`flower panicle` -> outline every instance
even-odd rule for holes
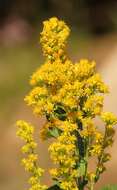
[[[117,118],[112,112],[103,112],[104,100],[104,95],[109,92],[109,88],[104,82],[100,74],[96,72],[96,62],[86,59],[82,59],[74,63],[70,59],[66,53],[67,38],[69,37],[70,30],[64,21],[62,21],[55,17],[53,17],[48,20],[43,22],[43,29],[40,35],[40,42],[42,46],[43,53],[46,59],[45,64],[41,65],[31,77],[30,82],[32,89],[24,99],[28,106],[31,106],[34,114],[40,117],[44,116],[46,121],[41,130],[40,134],[42,139],[46,140],[50,138],[54,138],[48,149],[51,158],[56,167],[50,169],[50,174],[60,190],[83,190],[87,185],[90,190],[99,179],[101,174],[107,169],[105,163],[110,160],[111,156],[107,151],[107,147],[112,146],[115,130],[113,126],[117,124]],[[30,124],[22,120],[17,122],[18,129],[17,134],[25,143],[22,148],[22,153],[27,156],[21,160],[25,168],[31,175],[29,182],[32,186],[29,190],[44,190],[48,188],[40,183],[40,178],[43,174],[44,170],[38,166],[38,156],[36,152],[37,143],[34,140],[34,127]],[[97,161],[97,164],[94,171],[89,171],[89,161],[91,157],[95,157]],[[102,120],[105,126],[104,131],[99,128],[96,124],[96,119],[97,117]]]
[[[38,166],[38,154],[37,156],[36,151],[37,143],[35,143],[33,135],[34,135],[34,126],[33,126],[29,123],[26,122],[22,120],[18,120],[20,121],[17,121],[17,128],[18,126],[17,135],[18,136],[25,141],[25,145],[23,145],[21,149],[23,154],[27,155],[21,161],[21,162],[27,172],[28,171],[31,175],[31,176],[29,180],[29,184],[31,184],[31,188],[28,190],[45,190],[48,188],[44,185],[41,185],[40,182],[40,177],[43,175],[44,171],[43,169]]]

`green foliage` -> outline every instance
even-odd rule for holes
[[[117,185],[108,185],[106,186],[101,189],[102,190],[117,190]]]
[[[28,83],[27,80],[29,80],[29,73],[33,71],[36,67],[37,65],[41,64],[41,57],[39,62],[38,59],[39,54],[38,50],[33,44],[33,42],[30,42],[30,44],[24,44],[11,47],[2,47],[0,46],[0,91],[0,117],[5,117],[6,113],[9,120],[10,120],[12,112],[10,111],[12,106],[14,105],[14,109],[17,109],[17,104],[20,98],[24,96],[28,90],[29,88],[27,84]],[[3,122],[5,119],[3,118]]]

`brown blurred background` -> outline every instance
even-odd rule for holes
[[[111,94],[106,97],[105,104],[105,109],[117,113],[117,66],[116,59],[117,61],[117,1],[115,0],[58,0],[0,0],[0,190],[13,190],[20,189],[22,190],[26,188],[27,176],[24,172],[23,168],[20,164],[20,160],[22,156],[20,152],[21,142],[16,136],[16,129],[14,126],[17,119],[25,119],[30,122],[31,122],[37,126],[37,135],[39,129],[43,123],[43,119],[34,118],[32,114],[31,109],[27,107],[23,101],[24,96],[26,95],[30,88],[28,83],[30,76],[40,64],[44,63],[39,42],[39,33],[42,28],[42,21],[52,16],[56,16],[64,20],[70,27],[72,31],[70,36],[68,50],[70,55],[73,60],[77,60],[80,58],[87,58],[96,60],[97,64],[97,70],[101,72],[105,81],[110,85]],[[112,154],[112,161],[108,163],[108,169],[94,189],[97,190],[104,185],[108,183],[113,184],[117,183],[117,133],[115,136],[115,142],[113,148],[110,150]],[[42,167],[49,168],[50,166],[50,162],[47,151],[47,142],[41,143],[40,141],[39,145],[40,163]],[[51,184],[47,174],[43,177],[46,184]]]

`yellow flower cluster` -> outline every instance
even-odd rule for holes
[[[65,59],[65,55],[64,53],[66,45],[66,40],[69,35],[70,31],[70,30],[66,24],[62,21],[59,20],[55,17],[51,18],[48,21],[44,21],[44,25],[43,30],[41,33],[41,37],[40,42],[41,42],[44,54],[48,59],[51,62],[57,59],[59,59],[63,61],[63,63]]]
[[[117,118],[113,113],[109,112],[105,112],[101,114],[101,115],[102,120],[107,124],[105,125],[115,125],[117,122]]]
[[[67,121],[61,121],[63,122],[58,122],[58,126],[57,127],[62,131],[60,136],[57,137],[55,142],[52,143],[49,148],[50,155],[52,159],[55,164],[58,164],[59,167],[57,168],[51,169],[50,172],[53,178],[60,182],[60,188],[64,190],[71,190],[71,189],[75,190],[79,189],[77,187],[76,180],[78,176],[78,171],[76,167],[75,169],[76,162],[78,162],[78,157],[76,149],[76,140],[77,140],[75,135],[74,132],[77,131],[77,125],[75,124],[73,124]]]
[[[24,121],[21,120],[17,122],[18,129],[17,134],[17,135],[24,140],[26,144],[22,147],[22,152],[27,155],[26,157],[22,159],[22,163],[24,166],[26,171],[30,172],[32,176],[30,177],[29,182],[31,184],[31,188],[28,190],[45,190],[48,188],[44,185],[41,185],[40,182],[40,178],[42,175],[44,171],[44,170],[39,167],[38,166],[37,159],[38,161],[38,156],[35,152],[36,147],[37,145],[34,141],[33,135],[34,131],[34,127],[28,123]]]
[[[80,60],[78,64],[77,62],[75,66],[75,70],[74,74],[75,72],[75,77],[79,80],[81,81],[88,78],[94,74],[94,71],[96,63],[94,61],[90,62],[87,60]]]
[[[54,106],[58,103],[62,104],[67,109],[80,109],[82,103],[83,105],[84,103],[83,111],[90,115],[93,115],[100,114],[103,106],[103,96],[100,94],[108,92],[108,88],[107,87],[103,82],[99,74],[95,74],[95,63],[87,60],[82,60],[78,63],[77,64],[73,64],[70,60],[67,59],[64,63],[65,64],[60,64],[57,60],[55,61],[51,64],[48,62],[43,65],[32,75],[30,83],[34,86],[34,88],[31,93],[27,96],[26,96],[25,100],[27,104],[32,106],[34,113],[41,115],[45,115],[45,113],[52,113],[52,110],[54,110]],[[97,95],[96,93],[101,93]],[[84,71],[84,76],[83,73],[83,69]]]
[[[104,150],[113,143],[114,130],[113,125],[117,124],[117,118],[111,113],[107,112],[103,112],[103,104],[104,94],[109,92],[107,85],[103,81],[100,75],[95,71],[96,64],[94,61],[90,61],[86,59],[82,59],[78,62],[74,63],[69,59],[65,51],[67,38],[69,34],[70,30],[66,24],[54,17],[44,22],[44,25],[40,40],[43,52],[46,58],[46,62],[32,75],[30,82],[33,88],[29,94],[24,98],[27,104],[32,107],[34,114],[41,116],[45,116],[46,122],[41,130],[41,135],[42,139],[54,138],[55,140],[49,147],[50,155],[56,167],[50,170],[50,172],[58,187],[63,190],[83,190],[86,185],[90,186],[95,184],[99,178],[101,173],[105,170],[105,163],[110,159],[110,155]],[[22,151],[28,154],[27,158],[23,159],[22,163],[24,164],[26,170],[30,171],[33,174],[29,181],[32,185],[31,190],[42,190],[47,188],[40,185],[40,181],[39,179],[43,172],[43,170],[39,168],[36,163],[38,158],[35,152],[36,144],[33,139],[33,132],[34,128],[29,124],[28,124],[23,121],[19,121],[18,125],[19,127],[18,136],[25,140],[26,144],[22,147]],[[97,166],[94,172],[89,171],[88,166],[90,157],[97,157]],[[99,130],[95,123],[95,119],[97,116],[102,119],[105,125],[105,131]]]
[[[84,108],[83,109],[89,116],[98,115],[101,113],[103,105],[103,96],[95,95],[91,95],[87,100],[84,105]]]

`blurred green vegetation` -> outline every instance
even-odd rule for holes
[[[12,109],[15,109],[15,105],[12,105],[12,103],[17,105],[17,102],[19,98],[24,96],[24,95],[27,91],[29,87],[28,83],[30,75],[40,64],[42,59],[40,55],[39,50],[32,42],[31,44],[19,45],[11,47],[0,47],[0,94],[0,114],[4,115],[4,112],[8,112],[9,114],[14,111],[16,111]]]
[[[117,190],[117,185],[108,185],[106,186],[101,189],[102,190]]]

